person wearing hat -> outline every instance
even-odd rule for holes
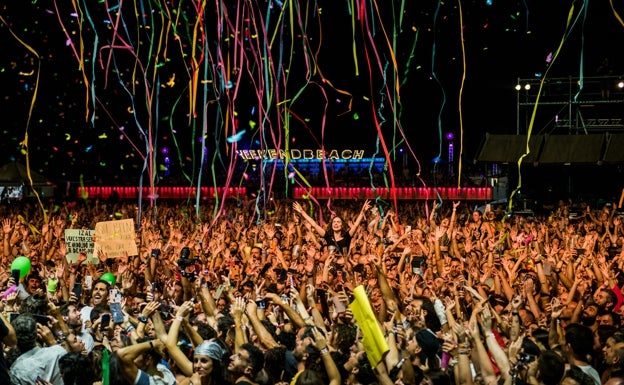
[[[187,358],[177,346],[171,349],[167,347],[170,357],[175,361],[177,366],[183,374],[187,376],[187,380],[183,380],[178,383],[184,385],[190,384],[197,385],[227,384],[225,368],[222,363],[225,355],[224,350],[216,339],[203,342],[195,348],[192,362]]]
[[[216,339],[204,341],[196,347],[193,353],[193,361],[190,360],[178,346],[179,336],[179,331],[182,323],[190,314],[193,308],[193,301],[185,301],[178,309],[169,329],[165,343],[166,348],[170,358],[175,362],[176,366],[183,375],[187,377],[188,381],[182,380],[179,385],[195,384],[193,385],[226,384],[226,373],[225,368],[222,363],[225,356],[225,350]]]

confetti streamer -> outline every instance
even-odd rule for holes
[[[531,116],[527,133],[525,153],[521,155],[517,162],[518,176],[518,181],[516,186],[510,195],[509,199],[507,212],[513,212],[512,208],[513,206],[513,198],[520,190],[522,186],[522,179],[521,166],[524,158],[529,155],[531,150],[529,145],[535,119],[544,84],[548,74],[557,58],[565,42],[568,35],[568,30],[570,27],[574,12],[574,4],[573,2],[569,10],[566,25],[566,30],[556,50],[551,62],[547,68],[545,73],[540,82],[539,90],[538,91]]]
[[[26,167],[29,185],[39,204],[43,215],[44,223],[48,222],[47,214],[38,191],[34,188],[33,183],[30,165],[30,154],[28,149],[29,145],[29,130],[33,111],[37,97],[37,93],[39,88],[39,83],[41,63],[39,54],[35,50],[16,35],[13,30],[3,17],[0,15],[0,21],[9,31],[10,35],[26,49],[33,54],[33,56],[37,58],[37,67],[35,71],[36,75],[35,85],[30,103],[23,141],[20,144],[22,150],[25,154],[26,158]],[[30,230],[33,230],[32,225]]]
[[[303,187],[309,192],[304,197],[308,204],[325,207],[332,215],[334,198],[321,203],[312,193],[312,186],[335,187],[340,161],[325,157],[312,180],[309,166],[291,158],[290,149],[330,150],[355,142],[366,149],[366,157],[384,159],[380,171],[374,160],[360,167],[363,179],[357,182],[371,187],[374,192],[405,185],[400,175],[409,165],[409,187],[441,187],[441,180],[429,167],[441,171],[443,131],[458,129],[457,187],[462,187],[465,132],[464,113],[471,90],[465,87],[475,70],[467,71],[466,60],[475,56],[474,46],[463,44],[476,41],[475,28],[492,28],[492,20],[475,21],[473,4],[435,2],[428,4],[400,1],[350,0],[346,2],[248,1],[193,0],[188,2],[103,0],[93,1],[50,2],[48,10],[35,3],[24,5],[43,12],[57,27],[55,33],[62,41],[61,46],[37,55],[53,62],[70,56],[71,92],[78,90],[77,103],[59,91],[58,116],[78,112],[85,124],[58,130],[56,121],[42,121],[52,136],[61,130],[63,141],[54,144],[54,152],[72,159],[71,167],[80,162],[98,165],[94,173],[107,172],[119,180],[133,180],[142,189],[138,200],[148,199],[156,207],[156,187],[174,173],[178,183],[193,187],[226,187],[226,193],[208,197],[190,194],[185,201],[194,205],[198,217],[203,198],[215,199],[216,204],[209,218],[215,223],[230,197],[227,187],[245,187],[254,192],[256,219],[261,220],[271,211],[272,196],[291,196],[293,187]],[[20,66],[13,72],[25,79],[19,86],[28,97],[37,92],[37,67]],[[523,1],[503,21],[518,24],[523,33],[529,34],[529,6]],[[240,151],[279,151],[285,155],[279,162],[261,157],[242,162]],[[375,200],[382,205],[382,212],[398,205],[397,198],[378,195]],[[586,5],[574,15],[568,31],[588,18]],[[427,175],[419,157],[435,152],[427,158]],[[96,159],[99,154],[115,153],[115,159]],[[557,51],[551,55],[548,70],[557,62]],[[584,77],[585,64],[581,55],[580,76]],[[452,78],[443,69],[455,66]],[[623,24],[611,1],[612,14]],[[35,153],[23,145],[24,155]]]

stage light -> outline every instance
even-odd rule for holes
[[[617,84],[617,87],[621,89],[624,88],[624,81],[620,80]]]
[[[520,84],[517,84],[515,87],[516,90],[519,91],[520,91],[522,87],[521,86]]]
[[[524,89],[528,91],[529,90],[531,89],[531,85],[528,83],[524,85]]]

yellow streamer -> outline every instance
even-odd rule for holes
[[[40,55],[35,50],[20,39],[13,31],[4,18],[0,15],[0,20],[7,28],[12,36],[37,58],[36,78],[32,97],[26,124],[24,140],[20,143],[25,153],[27,174],[30,187],[36,197],[43,214],[44,223],[47,223],[47,214],[42,202],[39,194],[34,187],[30,167],[28,147],[28,132],[38,91],[41,65]]]
[[[520,189],[522,185],[522,181],[521,166],[524,158],[530,154],[530,147],[529,145],[539,102],[544,84],[548,76],[548,74],[553,66],[559,54],[568,34],[568,30],[574,13],[574,2],[569,11],[564,33],[550,64],[546,70],[545,73],[540,82],[539,88],[529,124],[526,141],[526,151],[518,160],[517,164],[518,170],[518,182],[516,187],[510,196],[508,204],[508,212],[512,212],[513,202],[513,198]]]

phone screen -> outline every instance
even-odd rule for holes
[[[45,315],[33,314],[33,318],[35,318],[36,322],[43,325],[48,325],[49,320],[47,316]]]
[[[334,308],[338,314],[343,313],[346,311],[346,306],[344,302],[337,297],[333,297],[332,299],[334,306]]]
[[[11,275],[13,278],[16,286],[17,285],[19,284],[20,276],[20,270],[18,269],[12,269],[11,271]]]
[[[87,290],[91,290],[92,288],[93,281],[93,277],[89,275],[88,275],[86,276],[85,277],[85,287]]]
[[[72,290],[76,297],[77,301],[80,301],[81,296],[81,292],[82,286],[80,283],[74,283],[73,289]]]
[[[220,285],[217,290],[215,294],[215,300],[219,300],[225,288],[223,285]]]
[[[103,330],[109,326],[110,320],[110,314],[106,313],[102,315],[101,318],[100,330]]]
[[[113,322],[116,323],[122,323],[124,320],[124,316],[121,305],[120,303],[114,302],[109,305],[110,310],[112,314]]]

